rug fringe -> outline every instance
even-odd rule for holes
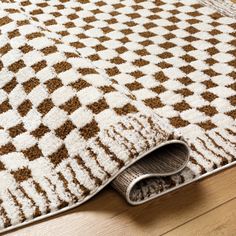
[[[201,3],[216,10],[220,13],[226,16],[236,19],[236,4],[234,3],[230,0],[199,0]]]

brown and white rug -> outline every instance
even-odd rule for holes
[[[109,183],[132,204],[139,204],[181,187],[198,179],[235,164],[236,142],[236,5],[226,0],[118,0],[0,0],[0,227],[2,232],[75,207],[85,202]]]

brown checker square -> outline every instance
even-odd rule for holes
[[[164,105],[161,101],[159,97],[157,97],[153,98],[145,99],[144,102],[146,105],[152,108],[159,108],[164,106]]]
[[[77,26],[72,22],[68,22],[63,25],[67,28],[73,28]]]
[[[154,78],[161,83],[162,83],[169,80],[169,78],[165,76],[165,74],[161,71],[159,72],[158,72],[154,74]]]
[[[223,15],[217,12],[215,12],[210,15],[209,16],[216,20],[218,20],[218,19],[223,17]]]
[[[40,124],[38,128],[31,132],[31,136],[32,135],[36,138],[40,138],[46,134],[46,133],[50,132],[50,129],[46,126],[42,124]]]
[[[131,19],[136,19],[141,17],[141,15],[140,14],[136,12],[137,13],[132,13],[126,14],[127,16],[133,18]]]
[[[39,32],[35,32],[33,33],[27,34],[25,37],[29,40],[33,40],[33,39],[45,36],[43,33]],[[28,21],[24,23],[29,24],[31,23]]]
[[[138,59],[131,63],[134,65],[138,67],[142,67],[149,64],[150,62],[146,60],[139,58],[141,59]]]
[[[97,74],[97,71],[95,69],[91,68],[80,68],[79,67],[78,72],[83,75],[93,74]]]
[[[186,86],[191,84],[194,82],[188,77],[181,77],[183,78],[178,78],[177,80],[182,83],[182,84]]]
[[[22,26],[31,24],[30,23],[30,21],[28,20],[18,20],[17,22],[17,26]]]
[[[94,54],[87,57],[92,61],[97,61],[101,59],[99,55],[98,54]]]
[[[111,39],[107,36],[100,36],[102,37],[99,37],[96,39],[100,41],[98,42],[105,42],[110,40]],[[89,28],[90,30],[90,27]],[[122,39],[121,38],[121,40],[122,40]]]
[[[190,34],[194,34],[198,32],[199,32],[199,30],[192,26],[188,26],[190,27],[185,28],[185,31],[189,32]]]
[[[178,23],[180,20],[181,22],[181,20],[174,16],[170,16],[172,17],[167,18],[167,20],[173,23]]]
[[[138,70],[135,71],[130,73],[130,75],[136,78],[137,79],[145,75],[144,73]]]
[[[216,125],[214,125],[209,119],[208,121],[199,123],[196,125],[198,125],[205,130],[210,130],[216,127]]]
[[[66,145],[62,145],[59,149],[48,157],[52,163],[56,166],[62,162],[63,160],[68,158],[68,151],[65,146]]]
[[[170,31],[173,31],[178,29],[178,27],[174,24],[166,26],[165,27],[166,29]]]
[[[195,41],[199,40],[199,38],[192,36],[188,36],[184,38],[183,39],[191,43]]]
[[[87,106],[94,114],[97,114],[103,111],[104,110],[109,108],[108,104],[107,104],[105,99],[103,98],[98,101],[91,104]]]
[[[117,67],[112,67],[114,68],[107,68],[106,71],[109,76],[114,76],[121,73]]]
[[[25,54],[33,50],[34,50],[33,47],[27,44],[25,44],[25,45],[20,47],[19,49]]]
[[[16,87],[17,83],[16,78],[14,78],[4,86],[3,89],[5,92],[9,93]]]
[[[82,43],[77,41],[78,42],[72,42],[69,44],[73,47],[78,48],[76,49],[80,48],[84,48],[86,46]],[[69,33],[64,31],[63,32],[59,32],[59,34],[63,36],[68,35],[69,35]]]
[[[188,45],[183,46],[183,49],[187,52],[193,51],[197,49],[190,44]]]
[[[210,80],[205,80],[207,81],[204,81],[201,83],[205,85],[207,89],[212,88],[217,86],[217,84]]]
[[[16,181],[16,182],[20,183],[27,180],[32,177],[30,169],[29,169],[26,167],[19,169],[16,171],[11,171],[11,173],[14,177]]]
[[[98,52],[98,51],[102,51],[108,49],[106,47],[100,44],[98,45],[93,46],[94,49]]]
[[[205,106],[204,106],[200,108],[198,108],[198,110],[205,113],[206,115],[211,117],[218,113],[218,112],[215,107],[209,106],[211,105],[207,105]]]
[[[110,60],[112,63],[117,64],[122,64],[126,62],[125,60],[118,56],[119,57],[115,57]]]
[[[0,48],[0,54],[3,55],[9,52],[12,48],[10,44],[8,42],[7,44]]]
[[[23,85],[24,89],[27,94],[31,92],[34,88],[40,84],[39,80],[36,78],[34,77],[29,80],[23,83]]]
[[[100,130],[98,125],[96,121],[94,120],[92,120],[92,121],[83,127],[79,130],[81,135],[82,135],[83,138],[87,140],[97,135],[97,134]]]
[[[3,163],[0,161],[0,171],[6,170],[6,169]]]
[[[90,17],[86,17],[82,19],[87,23],[90,23],[95,21],[98,20],[94,17],[96,16],[92,16]]]
[[[193,92],[186,88],[184,88],[182,89],[176,90],[175,92],[184,96],[185,97],[190,96],[194,94]]]
[[[157,35],[149,31],[145,31],[147,32],[143,32],[139,33],[142,37],[146,38],[150,39],[148,38],[154,37]]]
[[[14,73],[17,73],[18,71],[26,66],[23,60],[18,60],[20,61],[15,62],[9,66],[8,67],[9,70]]]
[[[47,68],[47,62],[45,60],[41,60],[43,61],[38,62],[35,64],[31,66],[34,70],[36,73],[45,68],[46,66]]]
[[[210,68],[210,69],[203,70],[203,72],[207,75],[211,77],[221,75],[215,71],[214,70]]]
[[[188,14],[188,15],[193,17],[197,17],[203,15],[201,13],[197,11],[192,11],[194,12],[189,12],[185,13]]]
[[[126,115],[130,113],[134,113],[138,112],[138,111],[135,106],[132,106],[134,105],[127,103],[129,104],[127,104],[120,108],[114,108],[115,112],[119,115]]]
[[[228,65],[232,66],[232,67],[236,68],[236,59],[233,60],[229,62],[228,61]]]
[[[32,105],[31,101],[27,99],[28,100],[26,100],[21,104],[18,106],[17,110],[21,116],[23,116],[27,115],[28,112],[32,109]]]
[[[8,131],[11,137],[13,138],[20,134],[24,133],[25,131],[26,133],[26,128],[25,130],[24,126],[23,123],[19,124],[15,126],[8,129]]]
[[[62,14],[58,12],[51,12],[51,15],[55,16],[53,17],[58,17],[62,16]]]
[[[168,63],[164,61],[161,62],[157,64],[161,69],[169,68],[172,67],[172,64]]]
[[[169,40],[176,37],[174,34],[170,33],[166,34],[163,36],[166,40]]]
[[[210,38],[212,39],[205,40],[208,42],[212,44],[212,45],[216,45],[216,44],[220,43],[220,41],[214,38]]]
[[[190,25],[197,24],[202,21],[199,20],[197,19],[192,18],[194,19],[190,18],[192,19],[187,19],[186,22],[188,22]]]
[[[69,114],[73,113],[76,110],[81,106],[81,102],[80,104],[78,97],[76,97],[76,96],[72,98],[64,104],[59,107],[64,110]]]
[[[8,143],[2,146],[0,146],[0,155],[3,155],[13,152],[17,151],[16,150],[15,146],[11,143]]]
[[[49,19],[51,20],[44,21],[44,24],[47,26],[56,25],[57,23],[55,19]]]
[[[211,66],[215,64],[216,63],[218,63],[215,59],[211,58],[209,58],[205,60],[206,63]]]
[[[230,116],[234,119],[232,120],[236,120],[236,109],[233,110],[228,112],[227,111],[226,115]]]
[[[41,48],[41,52],[45,53],[43,54],[45,55],[49,55],[49,54],[57,52],[57,47],[55,46],[49,46],[47,47],[46,47],[42,49]]]
[[[157,56],[161,58],[164,59],[165,59],[173,57],[173,54],[169,52],[165,52],[160,54]]]
[[[165,49],[169,49],[176,46],[174,43],[168,42],[164,42],[166,43],[159,44],[159,46]]]
[[[115,49],[119,54],[121,54],[127,52],[128,50],[126,47],[122,46]]]
[[[116,91],[116,89],[114,87],[110,86],[103,86],[98,88],[101,90],[102,90],[103,93],[108,93]]]
[[[181,112],[187,110],[191,108],[188,103],[187,103],[184,101],[177,103],[173,105],[174,109]]]
[[[4,66],[1,60],[0,61],[0,72],[4,67]]]
[[[222,33],[222,32],[216,29],[213,29],[210,31],[207,32],[213,36],[217,35]]]
[[[179,117],[175,117],[169,118],[171,125],[172,125],[176,128],[184,127],[190,124],[189,123],[189,122],[185,120],[184,121],[181,117],[177,116]]]
[[[151,54],[145,49],[141,49],[133,51],[140,56],[146,56]]]
[[[152,91],[158,94],[162,93],[166,91],[166,88],[164,86],[160,85],[158,86],[157,86],[153,88],[151,88]]]
[[[219,51],[216,47],[212,47],[205,50],[212,56],[220,52]]]
[[[196,58],[187,54],[186,54],[181,57],[181,58],[187,62],[190,63],[197,60],[196,59]]]
[[[201,96],[206,100],[210,102],[211,102],[215,99],[219,97],[218,96],[212,93],[207,91],[207,92],[202,93]]]
[[[120,39],[118,39],[121,43],[125,44],[131,42],[131,41],[128,37],[124,37]]]
[[[36,9],[30,12],[32,15],[36,15],[43,14],[43,10],[41,9]]]
[[[67,15],[67,18],[71,19],[69,20],[74,20],[80,17],[74,13],[72,14]]]
[[[130,90],[133,91],[134,90],[138,90],[143,88],[143,85],[140,83],[136,81],[135,82],[124,85]]]
[[[149,23],[145,23],[143,26],[147,29],[150,29],[156,27],[157,25],[152,22],[147,22]]]
[[[64,72],[72,68],[72,65],[69,63],[65,61],[61,62],[60,62],[54,65],[53,66],[56,72],[56,73],[60,74],[58,73]]]
[[[9,102],[9,100],[7,100],[3,102],[0,104],[0,114],[5,112],[11,109],[12,109],[12,107]]]
[[[0,18],[0,26],[2,26],[11,22],[12,22],[12,19],[7,16]]]
[[[184,73],[188,74],[193,72],[197,70],[196,69],[190,65],[186,65],[188,66],[183,66],[178,69],[182,70]]]
[[[84,80],[81,79],[75,82],[70,84],[70,86],[71,86],[78,91],[79,91],[87,87],[91,86],[89,83]]]
[[[34,146],[22,151],[25,156],[31,161],[32,161],[43,156],[41,149],[39,148],[37,144],[35,145]]]
[[[55,130],[56,135],[60,138],[63,139],[65,139],[68,134],[74,129],[76,128],[73,123],[69,120],[67,120],[64,124]]]
[[[44,85],[45,83],[50,94],[51,93],[52,93],[59,88],[63,86],[62,82],[61,80],[57,78],[52,78],[54,79],[51,79],[45,82]]]
[[[41,103],[40,104],[37,108],[37,109],[42,115],[46,115],[54,106],[54,105],[51,99],[48,98],[46,99]]]
[[[109,32],[115,31],[113,29],[108,26],[104,27],[100,29],[102,30],[104,34],[111,33]]]

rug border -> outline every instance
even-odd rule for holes
[[[99,188],[94,193],[83,199],[84,200],[75,204],[61,209],[51,213],[46,214],[25,222],[8,227],[2,230],[0,230],[0,233],[4,233],[18,229],[44,219],[52,217],[75,208],[84,203],[94,196],[99,192],[106,186],[124,170],[125,169],[121,169],[119,172],[103,185]],[[227,164],[212,171],[206,173],[195,178],[188,182],[183,183],[163,192],[148,199],[141,202],[142,203],[153,200],[153,199],[158,198],[164,195],[174,191],[202,179],[221,171],[225,169],[227,169],[235,165],[236,165],[236,160],[232,162]],[[144,156],[140,156],[139,158],[130,163],[125,168],[133,164],[141,158]],[[135,204],[133,202],[131,206],[135,206],[140,204],[140,201],[139,204]]]

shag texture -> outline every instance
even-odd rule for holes
[[[195,0],[113,0],[107,1],[95,0],[91,1],[55,0],[51,1],[39,0],[5,0],[0,2],[0,196],[0,227],[7,228],[46,215],[78,205],[90,198],[115,177],[111,184],[133,204],[140,203],[183,185],[235,161],[236,127],[235,120],[236,86],[236,43],[235,34],[236,30],[235,9],[233,5],[220,0],[199,2]],[[186,140],[191,149],[190,158],[186,168],[178,174],[172,174],[182,169],[188,158],[188,151],[182,140]],[[140,158],[166,143],[166,145],[130,167],[126,168]],[[152,174],[165,175],[171,175],[167,177],[156,177]],[[145,174],[152,178],[145,179]]]

